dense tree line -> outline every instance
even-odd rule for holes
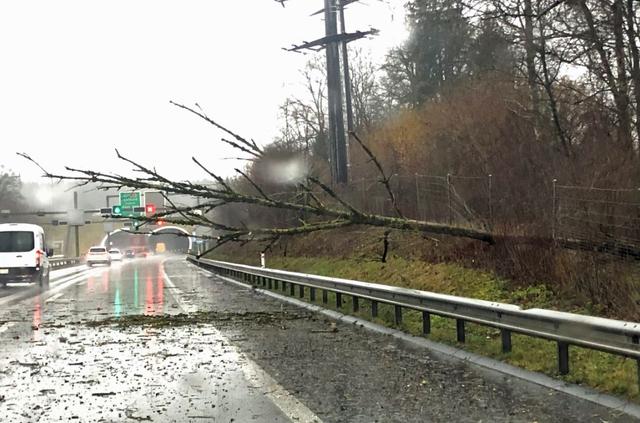
[[[375,65],[361,51],[351,50],[351,74],[357,130],[391,173],[407,174],[422,173],[427,174],[494,175],[503,218],[520,222],[532,220],[548,202],[553,178],[575,185],[625,188],[637,186],[640,181],[638,150],[640,127],[640,71],[639,2],[632,0],[411,0],[406,3],[408,38],[390,51],[381,66]],[[326,159],[326,105],[322,56],[318,55],[303,72],[307,88],[307,95],[287,100],[282,109],[282,134],[275,143],[291,151],[304,151],[315,171],[322,173]],[[350,145],[352,180],[375,177],[375,172],[358,146]]]

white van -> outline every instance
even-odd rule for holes
[[[37,283],[41,286],[49,286],[50,268],[48,257],[52,254],[51,250],[46,248],[44,231],[42,227],[31,224],[9,223],[0,225],[0,285],[5,286],[9,282],[28,282]]]

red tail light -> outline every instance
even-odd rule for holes
[[[44,252],[41,250],[36,250],[36,267],[40,267],[42,263],[42,259]]]

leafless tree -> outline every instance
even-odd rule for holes
[[[460,228],[402,217],[389,183],[389,178],[375,158],[356,134],[352,134],[353,140],[361,145],[379,170],[381,183],[385,186],[397,213],[397,217],[392,217],[366,213],[358,209],[339,195],[338,191],[312,174],[304,174],[290,184],[300,195],[281,199],[269,193],[247,173],[240,169],[236,169],[237,177],[245,181],[252,190],[240,190],[233,183],[205,167],[198,158],[192,157],[193,162],[209,177],[216,181],[215,185],[173,180],[162,175],[154,169],[130,159],[116,151],[118,158],[133,166],[134,176],[126,176],[95,170],[66,167],[67,174],[52,174],[27,154],[20,154],[41,168],[46,177],[58,180],[69,180],[81,185],[93,183],[104,189],[158,190],[164,193],[169,206],[165,211],[149,217],[137,219],[141,221],[153,221],[160,218],[173,224],[206,226],[215,230],[220,234],[215,238],[212,250],[228,242],[271,242],[281,237],[358,225],[364,225],[402,230],[408,230],[465,237],[492,243],[494,238],[488,233],[474,229]],[[253,226],[245,222],[233,225],[222,223],[216,218],[215,210],[226,206],[239,204],[262,207],[287,212],[295,212],[302,216],[296,223],[281,227]],[[219,124],[199,109],[173,103],[178,107],[195,115],[226,133],[229,137],[220,140],[256,159],[260,159],[265,153],[254,141],[245,138]],[[200,204],[193,206],[178,206],[171,202],[171,196],[178,194],[200,198]]]

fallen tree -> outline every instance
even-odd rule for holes
[[[27,153],[18,154],[38,166],[46,177],[60,181],[74,181],[77,187],[96,183],[100,189],[116,189],[153,190],[163,192],[168,207],[152,216],[134,218],[142,223],[163,219],[169,223],[184,225],[196,225],[208,227],[217,231],[220,235],[213,237],[203,237],[214,240],[214,245],[202,255],[228,242],[273,242],[284,236],[292,236],[318,231],[359,225],[446,235],[469,238],[493,244],[495,239],[489,232],[470,228],[458,227],[407,218],[401,212],[390,184],[390,178],[369,148],[354,132],[350,138],[360,145],[380,174],[379,183],[384,187],[395,212],[396,216],[389,216],[367,213],[356,207],[321,179],[308,172],[291,184],[291,188],[302,194],[285,200],[275,198],[246,172],[235,168],[236,176],[249,184],[253,192],[239,189],[226,179],[207,168],[196,157],[192,157],[194,164],[216,183],[211,185],[169,179],[155,170],[127,157],[116,150],[117,158],[132,165],[135,176],[127,176],[96,170],[65,167],[69,174],[59,174],[50,172]],[[216,218],[216,209],[233,204],[253,205],[285,211],[293,211],[302,216],[312,216],[308,219],[299,218],[295,223],[281,227],[251,226],[245,223],[230,225]],[[264,157],[264,152],[254,140],[249,140],[226,128],[206,115],[202,110],[171,102],[176,106],[197,116],[228,135],[220,141],[233,147],[237,152],[246,155],[251,161]],[[199,204],[192,206],[179,206],[170,199],[174,195],[185,195],[199,198]]]

